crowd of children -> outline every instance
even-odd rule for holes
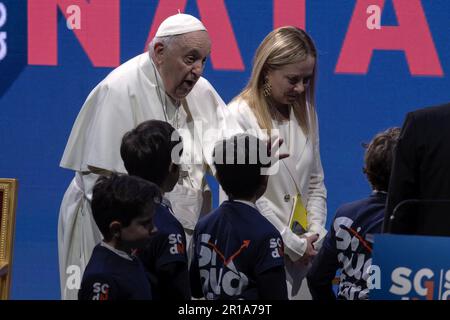
[[[103,241],[96,246],[84,273],[78,296],[80,300],[119,300],[136,299],[171,300],[212,299],[284,300],[288,298],[284,265],[284,247],[280,233],[259,211],[255,203],[264,194],[270,176],[261,173],[269,166],[263,161],[270,152],[268,144],[252,135],[242,133],[219,142],[214,146],[213,161],[216,172],[215,176],[228,197],[220,206],[199,220],[194,232],[191,248],[187,248],[185,233],[181,224],[174,216],[170,202],[163,195],[170,192],[179,180],[180,167],[173,159],[176,152],[183,152],[179,144],[183,143],[176,130],[167,122],[152,120],[143,123],[123,136],[120,152],[129,175],[113,174],[99,178],[94,187],[91,205],[94,219],[103,236]],[[374,189],[374,193],[369,199],[347,205],[338,211],[336,221],[344,216],[353,221],[345,226],[350,230],[363,228],[363,233],[379,232],[381,227],[387,186],[385,178],[389,176],[391,157],[399,132],[397,128],[378,135],[368,146],[365,161],[365,171]],[[308,280],[314,299],[335,298],[330,284],[338,269],[342,269],[342,284],[338,293],[339,298],[367,298],[367,291],[362,281],[357,282],[346,274],[346,267],[337,257],[338,252],[355,257],[348,247],[343,250],[337,244],[342,226],[334,223],[337,229],[329,233],[319,254],[315,259]],[[371,258],[369,252],[364,252],[366,260]]]

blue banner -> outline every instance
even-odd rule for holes
[[[368,282],[373,287],[369,296],[371,300],[450,300],[450,254],[450,237],[436,237],[393,235],[376,235],[373,254],[373,265]]]

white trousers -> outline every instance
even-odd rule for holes
[[[299,263],[294,263],[289,258],[285,257],[285,266],[288,295],[289,300],[313,300],[311,295],[307,283],[306,276],[312,264],[307,265],[303,265]]]

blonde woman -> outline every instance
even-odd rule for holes
[[[257,49],[250,81],[241,93],[229,104],[229,108],[243,130],[251,130],[260,136],[276,135],[285,140],[279,152],[290,153],[289,157],[280,161],[278,171],[270,177],[267,191],[257,204],[261,212],[281,233],[285,246],[285,260],[289,299],[309,298],[309,292],[301,286],[312,259],[319,249],[321,241],[325,235],[326,207],[326,189],[324,185],[324,176],[320,158],[319,147],[318,124],[314,100],[317,53],[313,42],[306,32],[295,27],[281,27],[269,33]],[[307,230],[302,235],[291,230],[290,221],[294,206],[295,199],[300,200],[307,212]]]

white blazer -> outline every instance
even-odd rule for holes
[[[290,123],[285,135],[289,132],[289,136],[283,136],[283,129],[279,132],[285,142],[279,150],[283,153],[289,152],[290,156],[280,161],[277,173],[270,176],[268,186],[264,195],[257,201],[257,205],[262,214],[279,230],[284,242],[286,255],[294,262],[302,257],[305,252],[307,244],[305,239],[293,233],[289,227],[289,222],[298,188],[308,213],[308,231],[305,235],[319,234],[319,239],[315,245],[318,250],[326,233],[325,225],[327,213],[326,204],[326,189],[324,183],[324,174],[320,159],[318,130],[313,137],[305,137],[291,109]],[[255,115],[246,102],[241,99],[232,102],[227,106],[243,131],[251,130],[260,137],[267,137],[258,125]],[[273,128],[278,130],[279,126],[274,120]]]

